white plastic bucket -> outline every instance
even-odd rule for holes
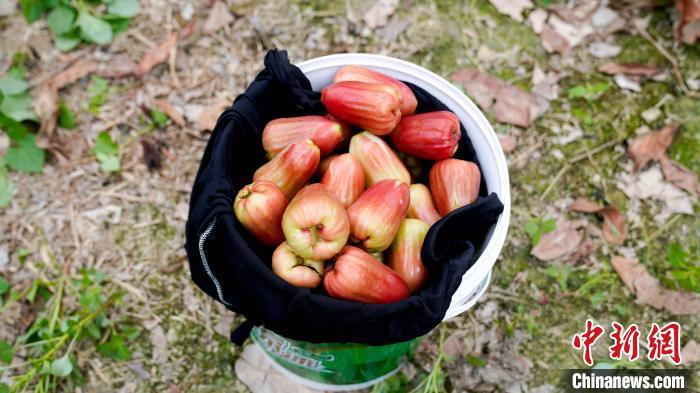
[[[461,285],[454,294],[444,319],[452,318],[472,307],[486,290],[490,281],[492,268],[503,246],[507,232],[511,207],[508,172],[505,156],[495,133],[485,117],[472,101],[447,80],[422,67],[399,59],[373,54],[336,54],[308,60],[297,65],[309,79],[315,91],[332,83],[334,76],[341,67],[349,64],[360,65],[421,87],[439,100],[458,116],[465,128],[476,152],[488,193],[495,192],[505,207],[497,222],[488,233],[481,248],[477,251],[480,255],[475,263],[463,276]],[[378,378],[340,385],[336,384],[323,383],[321,379],[313,380],[299,372],[295,372],[292,364],[285,360],[289,352],[308,352],[314,345],[274,336],[275,346],[266,345],[265,341],[253,335],[254,342],[259,345],[273,365],[286,375],[296,381],[313,388],[331,391],[348,390],[363,388],[379,382],[394,373],[399,367]],[[319,351],[312,355],[332,357],[332,352],[326,353]],[[256,334],[261,335],[275,335],[262,329]],[[396,360],[400,365],[404,358]]]

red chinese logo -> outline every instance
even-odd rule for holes
[[[614,331],[609,334],[614,343],[609,347],[610,359],[620,360],[623,354],[627,356],[630,361],[633,361],[637,359],[639,355],[639,339],[640,333],[637,325],[633,324],[625,330],[623,326],[617,322],[613,322],[612,325]]]
[[[677,365],[682,363],[680,344],[681,340],[681,325],[675,321],[661,327],[656,323],[652,323],[650,331],[647,336],[648,350],[647,356],[650,361],[661,360],[665,357]],[[625,355],[631,362],[639,358],[639,344],[640,330],[636,324],[632,324],[626,329],[616,321],[611,323],[613,330],[609,335],[612,340],[612,345],[608,348],[611,360],[621,360]],[[573,336],[572,343],[573,348],[583,351],[583,360],[587,366],[593,366],[592,348],[605,331],[601,325],[597,325],[592,320],[586,319],[586,330]]]
[[[604,332],[604,328],[599,325],[595,325],[590,319],[586,319],[586,328],[585,332],[575,335],[573,338],[572,344],[574,348],[579,350],[583,349],[583,360],[588,366],[592,366],[593,362],[591,348]]]
[[[661,360],[664,356],[668,357],[671,361],[677,365],[681,363],[680,340],[680,325],[676,322],[671,322],[660,328],[657,323],[653,323],[651,329],[647,338],[649,347],[648,358],[650,361],[657,360]]]

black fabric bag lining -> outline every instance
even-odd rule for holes
[[[290,64],[284,51],[271,50],[265,58],[265,69],[220,117],[206,148],[192,190],[189,216],[186,228],[186,245],[193,281],[210,296],[226,305],[231,310],[246,317],[247,321],[231,338],[240,344],[246,338],[251,326],[262,325],[288,338],[312,342],[351,342],[372,345],[381,345],[404,341],[424,335],[440,323],[464,274],[477,258],[476,252],[482,244],[485,236],[504,208],[495,193],[488,195],[483,178],[478,201],[454,211],[433,225],[426,236],[421,254],[428,271],[427,281],[419,293],[399,302],[384,305],[366,304],[332,298],[325,294],[322,287],[312,290],[292,286],[274,274],[269,267],[273,249],[258,244],[236,219],[232,207],[236,193],[251,181],[254,171],[266,161],[261,141],[261,133],[266,123],[275,118],[325,113],[319,93],[312,91],[309,81],[298,68]],[[444,105],[419,87],[409,84],[419,102],[417,113],[445,109]],[[462,139],[455,157],[478,163],[470,141],[462,126]]]

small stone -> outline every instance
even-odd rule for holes
[[[611,58],[617,56],[621,52],[622,48],[619,46],[602,42],[595,42],[589,45],[589,53],[593,56],[597,58]]]
[[[641,117],[648,123],[651,123],[660,117],[662,113],[660,109],[656,107],[651,107],[641,113]]]

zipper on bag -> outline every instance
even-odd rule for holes
[[[224,299],[223,292],[220,284],[218,280],[214,275],[211,270],[205,253],[204,246],[207,239],[210,236],[214,229],[217,221],[217,217],[215,215],[212,220],[203,233],[200,235],[198,245],[199,254],[206,273],[214,285],[216,289],[218,297],[220,302],[228,306],[232,305]]]

